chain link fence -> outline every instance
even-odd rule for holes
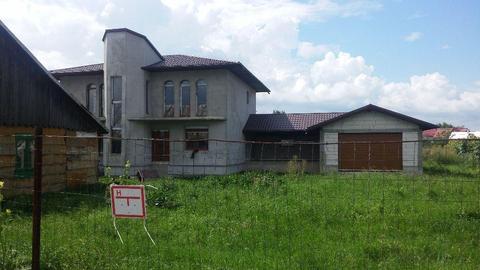
[[[364,141],[327,143],[282,141],[276,142],[240,142],[213,140],[178,141],[159,139],[126,139],[121,141],[121,153],[111,155],[107,138],[60,136],[52,134],[43,136],[43,169],[41,237],[41,269],[308,269],[329,268],[440,268],[475,269],[480,267],[480,174],[477,151],[479,140],[443,141]],[[3,183],[0,222],[0,269],[26,269],[31,265],[33,167],[35,146],[31,137],[5,136],[1,138],[0,157],[0,178]],[[140,220],[117,219],[117,225],[125,243],[120,242],[113,225],[108,189],[110,183],[147,185],[147,227],[157,246],[151,243]],[[330,159],[336,151],[338,157]]]

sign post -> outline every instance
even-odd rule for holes
[[[113,221],[114,227],[119,237],[121,242],[124,243],[116,225],[116,218],[143,219],[143,226],[148,236],[155,246],[155,243],[148,231],[146,227],[146,204],[145,187],[142,185],[118,185],[112,184],[110,187],[111,198],[111,202]]]

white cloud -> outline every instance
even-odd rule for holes
[[[477,102],[480,91],[469,91],[458,89],[445,76],[438,73],[412,76],[408,82],[388,82],[374,74],[374,68],[361,56],[353,56],[332,46],[305,41],[300,41],[298,31],[301,22],[312,20],[324,20],[334,16],[342,17],[358,15],[362,16],[375,9],[371,5],[357,6],[353,10],[351,2],[341,2],[345,5],[327,1],[300,3],[286,0],[279,2],[262,1],[253,3],[241,0],[236,0],[226,3],[222,1],[171,1],[162,1],[171,11],[170,21],[167,27],[161,27],[162,41],[170,39],[186,50],[191,50],[191,44],[201,48],[201,54],[213,57],[219,57],[242,62],[272,90],[271,95],[258,95],[258,112],[269,112],[273,109],[284,109],[288,111],[320,111],[332,108],[350,109],[370,103],[375,103],[419,117],[424,116],[435,120],[437,116],[445,117],[444,112],[467,112],[478,108]],[[405,38],[410,41],[418,40],[423,34],[419,32],[413,32]],[[178,32],[184,31],[191,33],[188,37],[176,38]],[[433,106],[425,106],[426,102],[431,102]]]
[[[413,42],[418,40],[423,37],[423,33],[419,32],[411,32],[411,33],[404,37],[404,40],[408,42]]]
[[[271,112],[272,108],[300,111],[348,110],[369,103],[375,103],[413,115],[434,121],[438,117],[449,117],[448,113],[458,115],[479,111],[480,82],[471,89],[460,89],[449,81],[446,76],[434,72],[422,75],[415,75],[405,82],[388,82],[376,75],[374,68],[364,57],[343,52],[338,46],[329,45],[327,41],[314,42],[299,39],[299,31],[301,23],[312,21],[324,21],[334,17],[366,16],[382,7],[376,1],[343,1],[323,0],[300,2],[291,0],[269,1],[264,0],[253,2],[245,0],[222,1],[218,0],[189,1],[185,0],[162,0],[163,8],[167,9],[167,14],[161,14],[163,20],[154,31],[144,33],[156,44],[162,53],[188,53],[242,62],[273,91],[271,95],[258,95],[258,112]],[[48,68],[52,68],[100,62],[103,55],[101,37],[107,24],[105,20],[112,18],[126,5],[108,0],[90,2],[79,0],[66,1],[60,0],[3,0],[0,16],[5,22]],[[419,32],[412,32],[404,38],[408,41],[416,41],[424,35]],[[117,21],[124,23],[121,16]],[[114,25],[122,27],[130,25]]]
[[[338,51],[338,46],[335,46],[323,44],[319,44],[317,45],[310,42],[300,42],[297,49],[297,55],[301,57],[306,59],[317,58],[317,59],[323,56],[328,52],[333,51]]]
[[[92,50],[101,51],[101,45],[100,38],[106,26],[97,19],[96,7],[87,8],[82,2],[50,1],[34,0],[30,1],[24,0],[4,0],[1,2],[0,17],[4,22],[18,37],[24,44],[32,50],[47,68],[54,68],[80,64],[84,64],[84,56],[86,52]]]
[[[409,82],[395,83],[389,83],[384,85],[383,92],[380,96],[379,100],[379,104],[393,108],[401,108],[404,110],[418,111],[428,113],[442,112],[457,113],[461,111],[474,111],[480,109],[480,91],[460,91],[456,86],[451,84],[446,76],[438,73],[431,73],[419,76],[415,75],[410,78]]]
[[[443,44],[441,47],[441,49],[447,50],[445,49],[449,49],[452,47],[448,44]]]
[[[65,67],[65,65],[64,64],[69,62],[69,59],[62,53],[58,51],[54,50],[42,51],[44,50],[38,50],[34,49],[32,52],[35,56],[42,64],[47,63],[46,66],[47,68],[52,69]]]

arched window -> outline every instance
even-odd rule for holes
[[[197,116],[206,116],[207,114],[207,83],[203,80],[198,80],[196,84],[196,92],[197,112]]]
[[[167,81],[164,85],[164,116],[167,117],[173,117],[174,115],[174,105],[175,101],[174,90],[174,83],[171,81]]]
[[[102,83],[99,88],[99,115],[100,117],[104,117],[104,84]]]
[[[86,97],[86,106],[89,111],[93,114],[96,115],[97,111],[97,86],[94,84],[90,84],[87,86]]]
[[[185,80],[181,82],[180,87],[181,92],[180,97],[181,101],[180,116],[185,117],[189,117],[190,115],[190,92],[191,88],[190,86],[190,82]]]

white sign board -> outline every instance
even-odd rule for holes
[[[139,218],[146,219],[145,194],[145,187],[142,185],[111,185],[111,199],[112,213],[113,217],[118,218]]]

